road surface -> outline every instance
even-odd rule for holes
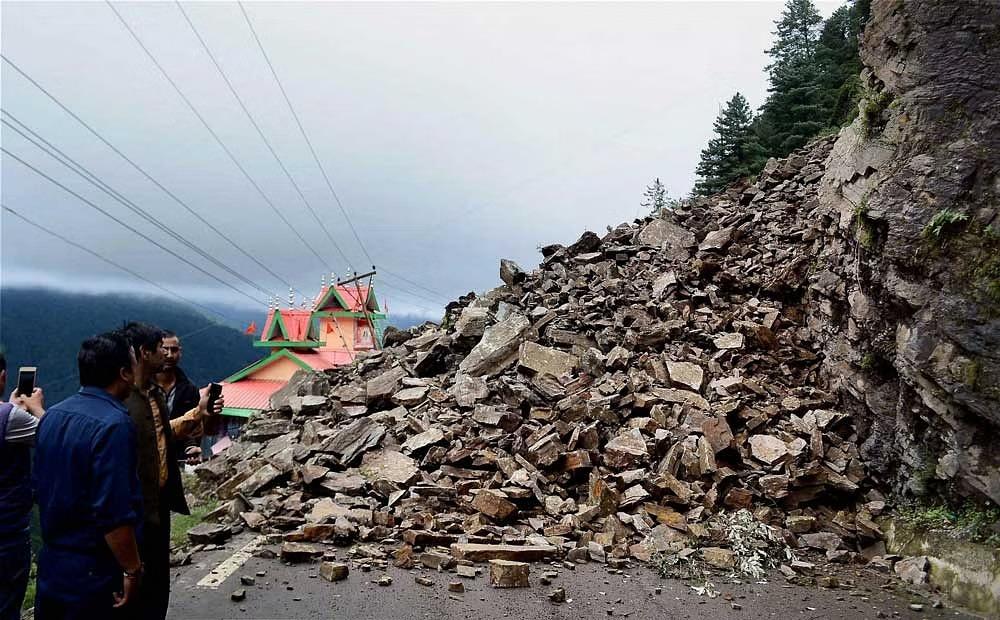
[[[233,618],[246,619],[306,619],[481,620],[506,618],[568,620],[620,618],[669,620],[748,619],[827,619],[846,620],[876,618],[975,618],[953,610],[932,608],[930,599],[909,593],[896,584],[860,568],[843,568],[840,589],[829,589],[788,585],[778,573],[767,584],[729,584],[720,578],[714,582],[721,595],[715,598],[698,595],[686,581],[662,579],[646,567],[636,566],[619,575],[598,564],[579,565],[575,570],[559,569],[559,575],[549,587],[540,584],[541,573],[553,568],[546,564],[532,564],[530,589],[497,590],[490,587],[486,576],[465,580],[452,573],[420,569],[361,572],[353,565],[346,581],[331,583],[319,578],[317,564],[284,565],[278,560],[235,554],[252,539],[243,535],[220,550],[196,554],[193,564],[175,570],[169,619],[178,620]],[[547,596],[558,585],[565,589],[568,602],[554,605]],[[462,595],[448,592],[448,583],[461,580],[466,590]],[[234,603],[229,596],[240,587],[246,590],[246,600]],[[392,586],[380,586],[375,583],[385,573],[393,578]],[[419,575],[433,579],[433,586],[419,585],[415,580]],[[254,576],[255,585],[241,586],[240,576]],[[922,612],[909,609],[910,603],[923,604]],[[338,559],[347,559],[346,549],[337,549]]]

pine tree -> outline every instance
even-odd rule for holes
[[[811,58],[814,54],[819,35],[819,27],[823,20],[819,12],[811,0],[787,0],[779,21],[775,22],[776,29],[774,33],[776,40],[774,46],[766,52],[774,60],[767,68],[773,80],[775,70],[780,70],[783,65],[799,60]]]
[[[666,207],[668,203],[667,198],[667,192],[664,186],[657,176],[651,184],[647,186],[643,194],[644,199],[639,205],[646,208],[653,212],[658,211]]]
[[[747,101],[740,93],[736,93],[728,102],[713,124],[715,135],[701,153],[701,158],[695,172],[700,176],[694,187],[695,193],[702,195],[714,194],[740,178],[752,175],[761,157],[761,150],[754,134],[752,110]]]
[[[840,127],[854,119],[857,113],[857,103],[861,93],[860,73],[862,68],[859,52],[859,39],[870,13],[870,0],[858,0],[838,8],[824,24],[817,43],[816,60],[821,69],[820,84],[823,91],[824,103],[829,112],[828,124],[833,128]]]
[[[773,61],[767,68],[770,80],[769,96],[761,110],[762,126],[768,128],[768,134],[760,136],[761,142],[770,155],[783,156],[803,145],[826,126],[829,113],[824,106],[820,83],[821,71],[815,60],[822,19],[812,0],[787,0],[780,19],[776,22],[775,43],[767,52]]]

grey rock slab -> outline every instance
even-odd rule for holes
[[[548,374],[558,377],[569,373],[579,366],[579,358],[568,353],[550,347],[546,347],[530,341],[522,344],[519,349],[518,360],[519,368],[534,374]]]
[[[702,242],[699,246],[699,251],[716,250],[723,250],[730,242],[733,235],[733,228],[729,227],[708,233]]]
[[[775,463],[784,457],[788,454],[788,447],[786,443],[777,437],[770,435],[754,435],[749,438],[749,442],[751,446],[751,453],[753,457],[761,461],[770,465]]]
[[[420,470],[415,460],[395,450],[384,450],[367,456],[360,468],[361,475],[375,483],[383,479],[396,484],[405,486],[419,477]]]
[[[744,345],[744,338],[743,334],[737,333],[725,333],[721,334],[717,334],[713,339],[713,343],[717,349],[741,349]]]
[[[700,391],[704,378],[704,371],[699,365],[688,362],[666,362],[668,374],[672,382],[689,388],[695,391]]]
[[[343,463],[350,465],[365,452],[377,446],[385,435],[386,428],[368,418],[360,418],[340,429],[324,443],[323,450],[332,452],[340,457]]]
[[[517,351],[525,332],[530,326],[530,322],[525,316],[517,314],[510,317],[506,320],[488,328],[479,342],[458,366],[463,373],[473,376],[491,375],[499,373],[512,363],[516,357]]]
[[[402,378],[409,375],[402,367],[397,367],[389,370],[366,382],[367,403],[371,405],[387,399],[399,389]]]
[[[444,433],[439,427],[434,427],[426,431],[413,436],[406,440],[401,446],[404,452],[415,452],[434,444],[441,442],[444,438]]]
[[[665,219],[657,218],[645,226],[637,235],[636,240],[639,244],[652,246],[664,250],[668,258],[678,260],[687,259],[690,255],[690,248],[694,247],[697,242],[694,233],[685,228]]]

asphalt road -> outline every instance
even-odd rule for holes
[[[691,620],[776,618],[781,620],[816,619],[852,620],[866,618],[975,618],[951,609],[932,609],[931,600],[905,591],[900,585],[862,569],[842,568],[840,589],[828,589],[788,585],[779,573],[765,584],[728,584],[721,578],[714,582],[721,595],[713,598],[698,595],[687,581],[662,579],[646,567],[634,567],[619,575],[598,564],[580,565],[573,571],[562,568],[551,586],[540,585],[541,573],[553,568],[545,563],[531,566],[531,588],[503,590],[490,588],[487,576],[464,580],[451,573],[422,569],[361,572],[352,564],[348,579],[334,584],[318,578],[318,564],[285,565],[277,560],[250,557],[215,588],[197,586],[248,540],[243,538],[222,550],[197,554],[194,564],[176,570],[168,618],[175,620],[235,618],[244,619],[329,618],[415,620],[478,620],[507,618],[569,620],[612,618]],[[566,589],[567,603],[553,604],[547,596],[558,585]],[[462,580],[466,590],[462,595],[448,592],[448,583]],[[230,594],[240,588],[246,589],[245,601],[232,602]],[[379,586],[374,582],[385,573],[393,578],[392,586]],[[241,586],[240,576],[255,576],[255,585]],[[414,582],[417,576],[429,577],[434,583],[429,587]],[[924,604],[923,612],[909,610],[909,603]],[[347,556],[345,551],[338,549],[338,558]]]

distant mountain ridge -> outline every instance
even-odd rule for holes
[[[39,367],[39,384],[45,389],[47,402],[52,405],[77,390],[76,356],[80,343],[89,336],[119,327],[125,322],[134,320],[151,323],[178,333],[182,337],[184,348],[183,369],[196,384],[203,385],[227,376],[263,357],[264,352],[251,346],[255,336],[244,335],[243,330],[253,320],[259,329],[263,326],[265,311],[211,304],[206,305],[231,318],[239,327],[222,324],[220,320],[190,306],[157,296],[114,293],[94,294],[64,291],[46,288],[11,287],[0,289],[0,348],[6,355],[9,369],[8,396],[18,367],[30,365]],[[402,329],[423,323],[427,319],[417,316],[390,316],[390,324]]]
[[[189,306],[161,297],[118,294],[89,294],[41,288],[5,288],[0,291],[0,342],[8,361],[9,376],[8,391],[12,389],[18,366],[31,365],[39,367],[39,385],[45,389],[47,403],[52,404],[73,393],[78,387],[76,356],[80,343],[89,336],[112,329],[132,320],[151,323],[178,333],[183,339],[184,353],[182,368],[198,386],[224,378],[261,357],[261,351],[253,349],[251,337]]]

